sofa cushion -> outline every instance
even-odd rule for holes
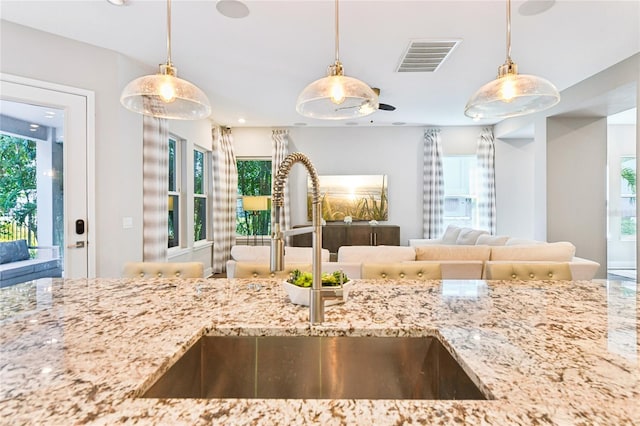
[[[231,255],[234,260],[245,262],[270,262],[270,246],[252,246],[234,245],[231,249]],[[285,247],[285,263],[289,262],[294,263],[308,263],[312,262],[313,250],[311,247]],[[328,262],[330,257],[330,252],[326,249],[322,249],[321,256],[323,262]]]
[[[15,240],[17,241],[1,242],[0,245],[0,264],[15,262],[17,261],[28,260],[30,257],[26,240]]]
[[[476,241],[476,245],[502,246],[504,246],[510,237],[508,236],[495,236],[487,234],[481,234]]]
[[[429,260],[457,260],[461,261],[466,260],[475,260],[484,261],[489,260],[491,251],[490,246],[475,245],[471,246],[465,245],[461,246],[457,245],[441,245],[439,246],[424,246],[416,247],[416,260],[420,261]]]
[[[409,261],[415,260],[416,253],[414,247],[402,246],[341,246],[338,251],[337,262],[381,263],[387,263]]]
[[[443,235],[441,239],[441,243],[444,244],[456,244],[456,241],[460,233],[461,229],[462,228],[452,225],[448,225],[448,226]]]
[[[518,238],[509,238],[505,244],[506,246],[521,245],[527,245],[546,244],[546,242],[544,241],[533,240]]]
[[[475,245],[477,240],[479,236],[485,234],[490,234],[486,231],[469,228],[461,228],[457,238],[454,244],[461,245]]]
[[[527,245],[507,246],[495,246],[491,247],[491,260],[511,260],[534,261],[545,261],[566,262],[571,261],[575,254],[575,246],[569,242],[557,242],[551,243]]]

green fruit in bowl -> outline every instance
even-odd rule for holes
[[[291,271],[290,278],[286,281],[300,287],[311,287],[313,281],[312,272],[303,272],[298,269]],[[332,273],[322,273],[322,286],[338,286],[342,283],[343,284],[349,281],[349,278],[341,271],[336,271]]]

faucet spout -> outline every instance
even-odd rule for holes
[[[295,163],[301,163],[307,168],[312,184],[312,227],[304,231],[312,233],[312,287],[310,293],[310,324],[316,324],[324,322],[324,299],[342,297],[341,290],[322,290],[321,265],[322,241],[321,212],[321,204],[319,188],[319,181],[317,173],[309,158],[304,154],[296,152],[288,155],[279,166],[274,180],[272,196],[272,204],[274,208],[274,220],[272,225],[270,266],[272,271],[282,271],[284,267],[284,233],[280,227],[280,211],[284,203],[284,186],[291,169]]]

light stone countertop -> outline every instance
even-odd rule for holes
[[[132,279],[44,280],[0,289],[0,424],[188,424],[469,424],[473,425],[546,424],[626,425],[640,424],[640,301],[637,284],[629,282],[553,282],[445,281],[389,283],[355,280],[347,303],[328,307],[323,325],[309,326],[308,308],[291,304],[279,282],[271,280],[210,279],[190,280],[138,280]],[[203,334],[228,335],[264,335],[437,336],[492,401],[381,400],[169,399],[136,398]],[[260,281],[260,291],[247,284]]]

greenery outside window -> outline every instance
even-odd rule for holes
[[[449,224],[461,227],[466,227],[479,228],[479,218],[477,204],[478,189],[477,186],[477,157],[474,155],[443,156],[443,171],[445,200],[444,203],[444,221],[443,219],[444,230]]]
[[[271,159],[259,158],[237,158],[238,180],[238,194],[236,210],[236,233],[240,236],[259,236],[270,235],[271,217],[270,205],[268,210],[249,212],[243,210],[242,196],[271,196],[271,169],[272,163]]]
[[[207,239],[207,197],[208,177],[207,170],[205,166],[206,153],[200,150],[194,148],[194,164],[193,168],[194,188],[194,241],[197,242]]]
[[[25,238],[30,246],[37,246],[37,206],[36,187],[37,183],[36,174],[36,142],[4,134],[0,134],[0,241],[8,241]]]
[[[180,209],[181,159],[179,142],[177,138],[171,136],[169,139],[169,146],[168,173],[169,177],[168,182],[168,248],[180,246]]]
[[[626,156],[621,158],[621,183],[620,200],[621,222],[621,240],[636,240],[636,157],[632,156]]]

